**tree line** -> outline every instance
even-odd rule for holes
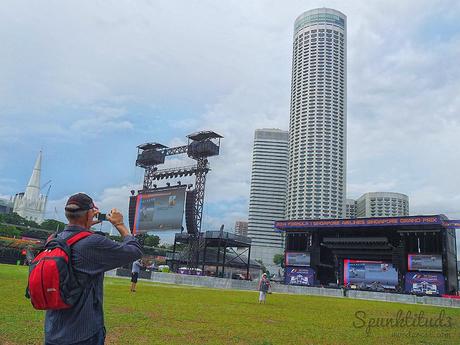
[[[7,214],[0,214],[0,236],[15,238],[18,238],[22,236],[43,239],[47,239],[51,232],[62,231],[66,225],[65,223],[54,219],[46,219],[40,224],[26,219],[15,213],[9,213]],[[151,247],[158,247],[160,242],[159,236],[146,234],[141,234],[136,236],[142,246]],[[122,240],[120,236],[109,236],[112,240],[120,241]],[[169,249],[169,245],[162,245],[163,249]]]

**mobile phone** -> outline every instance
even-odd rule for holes
[[[98,221],[104,221],[108,220],[106,218],[106,214],[100,213],[98,213],[97,218]]]

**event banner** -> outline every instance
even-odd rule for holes
[[[448,220],[450,221],[443,222],[443,225],[450,228],[460,229],[460,220]]]
[[[285,266],[310,266],[310,253],[300,252],[286,252],[285,255]]]
[[[452,224],[450,223],[444,223],[439,216],[406,216],[404,217],[388,217],[374,218],[352,219],[322,220],[303,220],[281,221],[275,221],[275,228],[282,230],[291,229],[323,228],[340,226],[341,227],[352,227],[361,226],[365,227],[374,226],[383,226],[406,225],[430,225],[435,224],[439,225]]]
[[[356,260],[344,259],[344,285],[353,284],[358,286],[358,288],[381,289],[381,288],[388,289],[395,289],[398,284],[398,275],[397,271],[392,264],[381,261],[374,261]]]
[[[201,269],[193,268],[182,267],[178,269],[178,272],[179,274],[192,275],[202,276],[203,274],[202,270]]]
[[[410,293],[416,294],[437,295],[441,295],[445,293],[445,281],[444,277],[441,273],[421,272],[407,272],[405,276],[405,292]]]
[[[294,285],[314,285],[315,279],[315,273],[314,269],[310,268],[290,267],[285,267],[285,284]]]
[[[152,192],[144,193],[137,196],[136,208],[133,233],[136,234],[152,231],[177,230],[181,229],[183,217],[186,186],[163,189],[157,191],[153,190]]]
[[[408,271],[429,271],[442,272],[442,256],[440,255],[412,254],[408,254]]]

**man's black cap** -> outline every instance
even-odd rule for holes
[[[66,204],[65,210],[69,212],[73,212],[90,210],[91,209],[96,208],[96,207],[91,197],[84,193],[78,193],[73,195],[68,199],[68,200]]]

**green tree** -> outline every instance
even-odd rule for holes
[[[44,240],[45,240],[55,231],[51,231],[43,229],[24,229],[22,235],[23,236],[27,237],[36,238]]]
[[[0,225],[0,236],[11,237],[11,238],[16,237],[16,238],[21,236],[21,231],[14,226],[10,225]]]
[[[159,248],[161,248],[169,250],[173,250],[174,245],[173,244],[163,243],[160,246],[159,244]],[[176,250],[178,250],[179,246],[176,246]]]
[[[264,264],[262,260],[256,259],[258,260],[254,260],[257,262],[261,265],[261,269],[263,273],[266,273],[267,270],[265,265]]]
[[[16,213],[10,213],[6,214],[3,214],[2,217],[2,222],[10,224],[18,225],[22,225],[26,226],[27,220]]]
[[[158,246],[160,239],[158,236],[154,235],[150,235],[146,233],[144,233],[142,234],[136,235],[136,237],[141,245],[143,246],[147,246],[154,247]]]
[[[40,228],[48,230],[53,231],[63,230],[65,226],[65,223],[59,221],[54,219],[46,219],[45,221],[40,224]]]
[[[156,247],[159,245],[160,240],[159,236],[153,235],[149,235],[145,238],[144,243],[145,246]]]
[[[273,262],[277,265],[282,266],[280,267],[284,267],[284,255],[282,254],[275,254],[273,258]]]
[[[141,246],[143,246],[145,240],[148,235],[144,233],[140,234],[138,234],[135,236]]]
[[[122,240],[121,236],[117,235],[109,235],[109,237],[110,239],[118,242],[122,242]]]
[[[2,217],[1,222],[15,225],[19,225],[32,227],[39,228],[39,226],[36,222],[27,220],[16,213],[12,212],[14,213],[3,214]]]

